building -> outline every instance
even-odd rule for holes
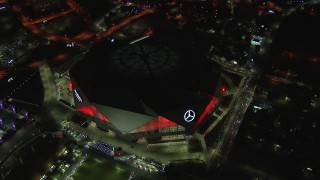
[[[61,0],[31,0],[33,11],[36,13],[45,13],[54,11],[62,8],[62,5]]]
[[[103,43],[93,48],[84,59],[77,64],[71,69],[70,74],[71,82],[77,111],[91,117],[98,127],[106,130],[110,130],[117,135],[126,139],[136,140],[142,137],[149,139],[158,139],[165,135],[173,135],[184,134],[191,135],[204,123],[209,112],[211,112],[218,106],[219,100],[213,95],[216,91],[215,86],[218,77],[217,73],[213,70],[211,62],[199,59],[196,54],[189,48],[187,44],[179,44],[179,42],[160,42],[153,38],[149,37],[140,41],[133,41],[130,43]]]

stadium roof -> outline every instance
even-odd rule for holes
[[[192,51],[192,47],[178,39],[176,40],[163,42],[150,37],[133,44],[120,43],[112,45],[103,43],[96,47],[81,61],[71,69],[70,74],[76,82],[81,90],[93,105],[116,127],[121,131],[125,133],[134,132],[138,132],[144,129],[152,129],[156,123],[160,126],[161,123],[168,125],[178,124],[190,130],[199,125],[197,121],[203,119],[203,113],[210,107],[214,107],[218,101],[214,96],[217,78],[217,74],[213,68],[213,64]],[[189,110],[195,111],[196,117],[194,121],[188,123],[184,119],[184,113]]]

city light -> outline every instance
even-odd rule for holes
[[[133,44],[143,40],[149,37],[149,35],[145,35],[147,36],[144,36],[135,40],[130,42],[129,44]]]
[[[239,177],[274,179],[320,179],[318,149],[320,109],[320,85],[317,75],[320,71],[319,36],[320,0],[253,1],[249,0],[148,1],[126,0],[113,1],[89,0],[36,0],[18,1],[0,0],[1,41],[0,46],[0,169],[1,179],[18,179],[22,177],[36,177],[41,180],[54,179],[86,180],[97,179],[175,179],[189,178],[219,180]],[[237,166],[245,163],[245,168]]]
[[[82,102],[83,101],[79,94],[78,93],[76,89],[74,89],[74,92],[76,97],[79,102]]]
[[[224,93],[227,91],[227,88],[224,86],[221,87],[221,92]]]

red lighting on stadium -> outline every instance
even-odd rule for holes
[[[71,80],[68,84],[68,87],[71,92],[72,89],[72,84]]]
[[[109,123],[109,120],[103,115],[99,112],[97,112],[97,117],[102,120],[104,121],[108,121]]]
[[[89,116],[94,117],[92,116],[99,118],[99,119],[104,121],[111,122],[97,110],[95,106],[91,105],[89,106],[85,106],[77,109],[77,111]]]
[[[94,106],[90,105],[91,106],[85,106],[78,109],[77,110],[77,111],[90,116],[94,116],[96,109]]]
[[[137,128],[130,132],[133,133],[137,133],[141,132],[152,131],[158,129],[172,127],[177,126],[177,124],[163,117],[159,116],[160,117],[157,117],[153,120],[152,120],[145,124]]]
[[[211,101],[209,103],[205,109],[196,123],[194,127],[194,129],[197,129],[198,127],[205,117],[209,112],[213,108],[216,106],[219,100],[217,98],[213,97]]]

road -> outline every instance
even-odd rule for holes
[[[43,99],[44,112],[40,118],[35,121],[44,122],[49,126],[54,125],[58,126],[59,122],[71,114],[70,110],[60,105],[56,99],[57,95],[57,91],[52,73],[50,67],[46,64],[42,64],[44,65],[39,66],[39,70],[44,89],[44,101]],[[34,139],[35,136],[40,133],[40,129],[35,126],[36,123],[32,123],[20,129],[7,141],[2,144],[0,148],[0,164],[3,169],[6,166],[2,163],[11,163],[7,161],[10,156],[18,149],[26,143],[32,142],[30,140]]]
[[[64,11],[55,13],[45,17],[43,17],[33,20],[31,18],[24,15],[22,10],[19,4],[16,4],[16,5],[12,7],[12,10],[21,17],[21,22],[24,27],[29,30],[34,34],[36,34],[45,38],[50,39],[56,41],[60,41],[68,43],[73,42],[82,42],[90,40],[94,35],[94,32],[93,32],[89,30],[88,29],[80,33],[76,36],[71,38],[72,37],[68,37],[61,35],[54,34],[42,29],[38,28],[37,24],[56,19],[65,16],[70,13],[75,12],[79,17],[83,19],[88,26],[93,23],[89,15],[84,11],[82,7],[78,6],[73,0],[66,0],[66,3],[69,8],[69,9]]]
[[[235,138],[246,111],[250,104],[254,96],[255,85],[259,77],[257,73],[253,73],[250,71],[245,75],[243,75],[240,83],[237,90],[234,93],[234,97],[231,102],[228,108],[229,110],[225,116],[225,120],[223,126],[223,128],[218,136],[218,140],[214,138],[215,145],[210,149],[208,151],[205,158],[207,163],[212,163],[215,168],[213,172],[213,179],[218,178],[221,171],[221,167],[222,163],[226,160],[229,154],[233,144]],[[234,70],[237,75],[240,72],[236,71],[240,68],[236,68],[232,70]],[[228,71],[232,71],[231,67]]]
[[[44,65],[39,66],[39,70],[44,90],[44,97],[43,106],[44,110],[42,116],[43,116],[41,120],[43,123],[47,124],[48,128],[54,131],[54,130],[58,130],[60,127],[61,122],[69,117],[73,112],[71,110],[60,104],[57,98],[58,96],[57,89],[54,78],[53,74],[50,68],[47,64],[42,64]]]
[[[104,32],[100,34],[93,40],[98,41],[99,41],[103,38],[109,36],[120,29],[121,28],[125,26],[139,18],[144,16],[148,14],[151,14],[155,12],[155,8],[151,8],[149,9],[145,9],[145,10],[140,12],[125,19],[121,21],[121,22],[116,25],[114,25],[109,28]]]
[[[151,14],[155,12],[155,8],[151,8],[143,10],[143,11],[126,18],[119,23],[112,26],[103,32],[96,35],[95,32],[91,31],[89,28],[78,34],[74,37],[71,37],[60,35],[55,34],[39,28],[38,29],[37,24],[63,17],[70,13],[76,13],[80,18],[84,20],[88,27],[92,26],[93,22],[89,14],[85,10],[72,0],[66,0],[66,5],[70,8],[64,11],[55,13],[45,17],[43,17],[33,20],[29,17],[24,15],[22,8],[18,5],[11,7],[13,11],[21,17],[21,22],[24,27],[29,30],[34,34],[36,34],[42,37],[56,41],[66,42],[67,43],[74,42],[79,43],[88,42],[92,40],[96,42],[99,41],[105,37],[109,36],[121,28],[135,20],[139,18],[148,14]]]
[[[38,134],[42,131],[36,127],[35,128],[35,123],[33,123],[20,129],[7,141],[3,143],[0,147],[0,165],[1,169],[0,172],[3,172],[6,168],[10,168],[11,163],[7,161],[10,156],[18,149],[19,149],[27,143],[27,144],[31,142],[30,139],[34,139],[34,137],[38,136]]]
[[[228,108],[228,112],[222,117],[225,118],[222,130],[219,132],[218,139],[214,139],[215,143],[211,149],[209,149],[206,155],[206,162],[213,162],[216,166],[220,166],[227,158],[241,123],[246,111],[252,100],[254,95],[255,86],[257,81],[259,77],[259,72],[253,68],[249,69],[238,65],[218,56],[214,55],[209,55],[208,58],[215,62],[219,64],[224,71],[240,76],[242,78],[238,86],[233,91],[233,97]]]

